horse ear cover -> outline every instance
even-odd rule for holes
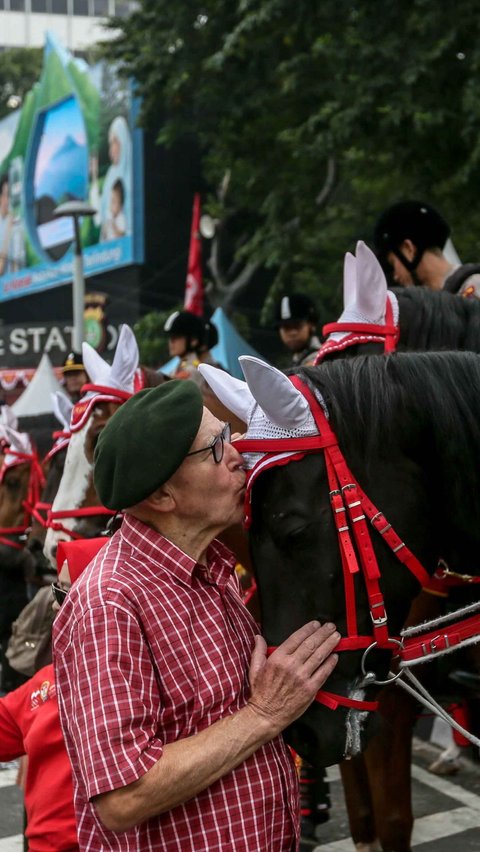
[[[385,304],[387,293],[387,282],[382,268],[377,258],[373,252],[363,241],[358,241],[356,249],[356,303],[359,311],[367,317],[373,323],[385,321]]]
[[[100,434],[94,454],[94,481],[97,492],[104,506],[117,511],[134,506],[149,496],[169,479],[180,466],[188,453],[198,432],[203,414],[203,400],[200,389],[192,380],[173,380],[157,387],[143,390],[135,394],[116,411]]]
[[[240,356],[239,361],[249,387],[258,404],[270,420],[278,426],[287,430],[297,429],[303,426],[310,413],[309,405],[305,398],[295,387],[285,374],[274,367],[253,356]]]
[[[85,368],[91,382],[97,384],[132,392],[134,388],[134,377],[139,361],[139,354],[138,347],[134,333],[128,325],[124,324],[121,328],[112,364],[108,364],[89,343],[83,342],[82,349]]]
[[[228,409],[239,417],[243,422],[247,423],[252,410],[256,403],[254,398],[249,389],[247,383],[232,376],[227,372],[212,365],[200,364],[198,369],[202,376],[209,385],[214,393],[218,398]]]

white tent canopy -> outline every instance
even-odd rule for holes
[[[62,391],[61,386],[55,375],[51,362],[47,354],[44,353],[37,369],[32,379],[24,391],[18,399],[12,406],[12,410],[17,417],[30,417],[49,414],[53,414],[52,394],[58,391]]]

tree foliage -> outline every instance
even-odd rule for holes
[[[153,311],[144,315],[134,326],[134,331],[139,347],[140,361],[142,365],[150,367],[157,368],[168,361],[170,357],[169,355],[168,338],[164,330],[164,326],[167,318],[172,311],[162,312]]]
[[[43,59],[43,50],[39,48],[10,48],[0,52],[0,119],[10,113],[12,108],[8,103],[11,98],[18,98],[20,103],[38,79],[41,71]]]
[[[238,251],[240,259],[276,270],[271,296],[283,288],[313,292],[328,317],[337,298],[344,252],[353,248],[357,238],[370,239],[374,221],[384,206],[400,198],[419,197],[438,205],[453,226],[455,246],[464,260],[480,259],[480,213],[477,190],[480,160],[480,101],[478,91],[480,64],[479,15],[471,1],[386,0],[381,4],[347,0],[201,0],[197,3],[172,3],[165,0],[140,0],[137,11],[125,20],[111,22],[122,31],[106,50],[137,82],[143,104],[141,120],[146,126],[161,113],[166,118],[159,140],[168,144],[187,133],[195,133],[202,147],[204,171],[212,191],[209,211],[219,220],[239,210],[248,216],[249,230]],[[229,191],[220,200],[215,190],[229,170]]]

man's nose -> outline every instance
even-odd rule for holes
[[[229,463],[233,462],[234,463],[243,465],[243,458],[241,454],[235,447],[231,442],[225,442],[225,450],[227,457]]]

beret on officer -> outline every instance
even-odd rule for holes
[[[190,449],[199,429],[203,414],[203,399],[196,382],[185,380],[171,380],[157,387],[143,390],[135,394],[116,411],[100,434],[95,451],[94,462],[94,481],[97,492],[104,506],[113,510],[120,510],[134,505],[146,498],[169,479],[180,466]]]

